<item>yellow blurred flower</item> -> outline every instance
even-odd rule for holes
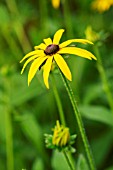
[[[86,39],[90,40],[90,41],[94,42],[100,39],[100,35],[94,31],[93,31],[91,26],[88,26],[85,31]]]
[[[70,138],[69,128],[65,127],[62,125],[61,126],[58,120],[56,123],[55,129],[54,127],[54,132],[52,140],[53,145],[60,146],[60,147],[64,146],[69,142]]]
[[[39,45],[34,47],[35,49],[34,51],[30,52],[26,55],[24,57],[20,62],[20,63],[27,59],[22,69],[21,74],[22,74],[25,68],[29,62],[33,61],[30,67],[28,75],[28,86],[35,75],[38,69],[40,70],[41,67],[44,66],[43,76],[44,82],[47,88],[49,88],[48,78],[51,70],[51,68],[53,61],[55,61],[57,65],[68,80],[72,81],[72,78],[70,70],[61,54],[72,54],[77,55],[81,57],[86,58],[91,60],[92,58],[96,60],[96,57],[90,52],[86,50],[76,47],[66,47],[70,44],[74,42],[78,43],[89,44],[94,44],[88,40],[84,39],[72,39],[62,42],[64,43],[59,44],[59,42],[64,31],[64,29],[59,29],[55,34],[53,40],[53,42],[51,38],[43,39],[44,43],[42,43]]]
[[[55,9],[59,8],[60,4],[60,0],[52,0],[52,4]]]
[[[113,4],[113,0],[94,0],[92,3],[92,8],[97,10],[101,13],[105,11],[109,10],[109,9]]]

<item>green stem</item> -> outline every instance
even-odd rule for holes
[[[12,16],[14,17],[15,15],[18,19],[18,20],[16,19],[12,22],[15,22],[13,27],[14,27],[14,30],[16,34],[22,48],[25,54],[28,50],[31,50],[31,46],[28,38],[25,32],[23,24],[20,19],[19,12],[17,5],[15,0],[6,0],[6,3],[10,11]]]
[[[56,102],[58,107],[60,118],[62,125],[66,126],[65,118],[62,106],[60,98],[58,92],[57,88],[56,88],[54,76],[52,74],[52,80],[53,90]]]
[[[49,9],[47,5],[47,1],[45,0],[39,0],[39,9],[40,19],[39,17],[40,21],[40,37],[41,35],[43,39],[45,35],[46,36],[47,36],[49,31],[49,29],[48,24],[49,26],[48,21],[48,11]]]
[[[13,146],[12,131],[12,127],[11,120],[10,111],[8,111],[10,112],[6,111],[5,116],[5,120],[6,134],[6,146],[7,160],[7,170],[14,170],[14,166],[13,153]]]
[[[56,101],[58,107],[60,118],[62,125],[66,126],[66,123],[64,114],[61,102],[58,92],[58,90],[57,90],[54,76],[52,74],[52,80],[53,90]],[[67,153],[68,157],[68,161],[71,162],[71,167],[73,165],[74,168],[74,161],[72,156],[68,151]]]
[[[72,164],[70,160],[69,155],[66,151],[63,151],[63,153],[69,166],[71,170],[75,170],[75,169]]]
[[[12,53],[18,61],[19,57],[19,56],[23,55],[22,54],[21,50],[19,48],[16,43],[14,39],[11,35],[8,30],[4,28],[3,30],[2,28],[2,32],[4,37],[6,41],[9,46],[10,49]]]
[[[103,66],[100,54],[97,46],[95,44],[94,48],[95,54],[97,58],[97,67],[100,74],[101,79],[104,86],[104,90],[106,94],[108,101],[110,107],[113,114],[113,98],[109,85],[105,71]]]
[[[86,151],[87,157],[88,158],[91,170],[95,170],[96,169],[95,167],[93,158],[91,150],[89,144],[85,131],[84,126],[83,124],[81,115],[78,109],[74,95],[70,85],[69,84],[69,83],[61,72],[60,73],[62,78],[67,92],[71,102],[74,112],[78,125],[80,132],[84,145]]]
[[[65,0],[62,2],[63,8],[64,20],[66,28],[67,33],[67,37],[73,37],[73,30],[72,17],[70,13],[70,11],[69,6],[70,8],[69,1],[67,0]]]
[[[14,14],[18,14],[19,12],[17,7],[16,2],[15,0],[6,0],[7,5],[10,11],[14,13]]]
[[[3,79],[3,81],[5,92],[3,96],[4,105],[5,121],[5,126],[6,142],[6,152],[7,156],[6,154],[7,159],[6,157],[7,161],[7,170],[14,170],[14,161],[13,146],[13,130],[12,126],[11,113],[10,97],[11,93],[10,88],[9,78],[8,80],[5,76]]]
[[[19,42],[25,54],[28,50],[31,50],[31,46],[27,36],[25,32],[23,24],[22,25],[21,20],[20,22],[19,20],[15,22],[14,26],[14,30],[17,36]]]

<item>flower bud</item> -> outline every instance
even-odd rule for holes
[[[86,38],[91,41],[94,42],[98,41],[100,38],[100,37],[99,33],[98,33],[94,31],[93,31],[91,26],[88,26],[85,31]]]
[[[65,146],[67,145],[70,139],[70,137],[69,128],[65,127],[62,125],[61,126],[58,120],[56,124],[56,125],[53,131],[54,131],[53,137],[52,140],[53,145],[60,146],[60,147]]]

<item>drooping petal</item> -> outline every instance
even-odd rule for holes
[[[44,82],[47,88],[49,89],[49,86],[48,79],[51,68],[52,64],[53,56],[50,57],[49,56],[44,66],[44,70],[43,74]]]
[[[22,74],[24,70],[28,63],[37,58],[38,57],[40,56],[35,55],[31,57],[25,62],[21,71],[21,75]]]
[[[53,44],[54,44],[58,45],[62,35],[64,31],[64,29],[59,29],[55,34],[53,40]]]
[[[32,51],[25,55],[21,61],[19,62],[21,63],[26,59],[31,56],[36,55],[40,55],[38,56],[44,55],[44,51],[42,50],[34,50],[36,51]]]
[[[83,49],[76,47],[65,47],[61,49],[57,52],[60,54],[72,54],[77,55],[81,57],[86,58],[91,60],[92,58],[96,60],[97,60],[95,56],[90,52],[84,49]]]
[[[94,44],[90,41],[85,39],[73,39],[65,41],[58,46],[61,48],[65,47],[72,43],[79,43],[88,44],[86,43],[90,44]]]
[[[35,60],[33,62],[30,67],[28,75],[28,87],[31,81],[35,75],[37,71],[40,66],[47,58],[48,57],[40,57]]]
[[[68,79],[71,81],[72,79],[71,73],[69,68],[67,64],[61,55],[57,54],[54,55],[54,60],[55,60],[58,66],[63,73],[66,77]]]
[[[51,38],[48,38],[43,40],[47,46],[52,44],[52,42]]]
[[[43,43],[42,43],[39,45],[34,47],[35,50],[42,49],[40,50],[45,50],[47,46]]]
[[[33,55],[36,55],[36,51],[32,51],[30,52],[24,56],[20,62],[21,63],[27,58]]]

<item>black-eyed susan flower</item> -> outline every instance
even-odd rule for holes
[[[22,74],[24,70],[28,63],[32,61],[32,63],[29,70],[28,77],[28,86],[35,75],[38,69],[39,69],[43,66],[42,65],[44,66],[43,74],[44,82],[47,88],[49,88],[48,78],[51,70],[51,68],[53,61],[55,61],[57,65],[68,80],[72,81],[72,76],[69,68],[63,57],[60,55],[65,54],[72,54],[77,55],[81,57],[86,58],[91,60],[92,58],[96,60],[96,57],[90,52],[84,49],[80,49],[82,48],[67,46],[74,42],[77,43],[90,44],[94,44],[88,40],[84,39],[72,39],[62,42],[64,43],[59,44],[59,42],[64,31],[64,29],[59,29],[55,34],[53,40],[53,42],[51,38],[43,39],[44,43],[41,43],[40,45],[33,47],[36,49],[33,51],[28,53],[20,62],[20,63],[27,59],[22,69],[21,74]]]
[[[60,0],[52,0],[52,4],[55,9],[59,8],[60,4]]]
[[[75,149],[71,146],[74,142],[75,139],[77,135],[76,134],[74,135],[70,135],[70,133],[69,128],[62,125],[61,126],[59,122],[57,119],[56,124],[53,130],[53,135],[51,135],[45,134],[45,142],[47,147],[51,149],[58,149],[60,151],[66,149],[64,150],[68,150],[72,152],[75,152]]]
[[[101,13],[105,11],[109,10],[109,9],[113,4],[113,0],[94,0],[92,3],[92,8],[95,9]]]

